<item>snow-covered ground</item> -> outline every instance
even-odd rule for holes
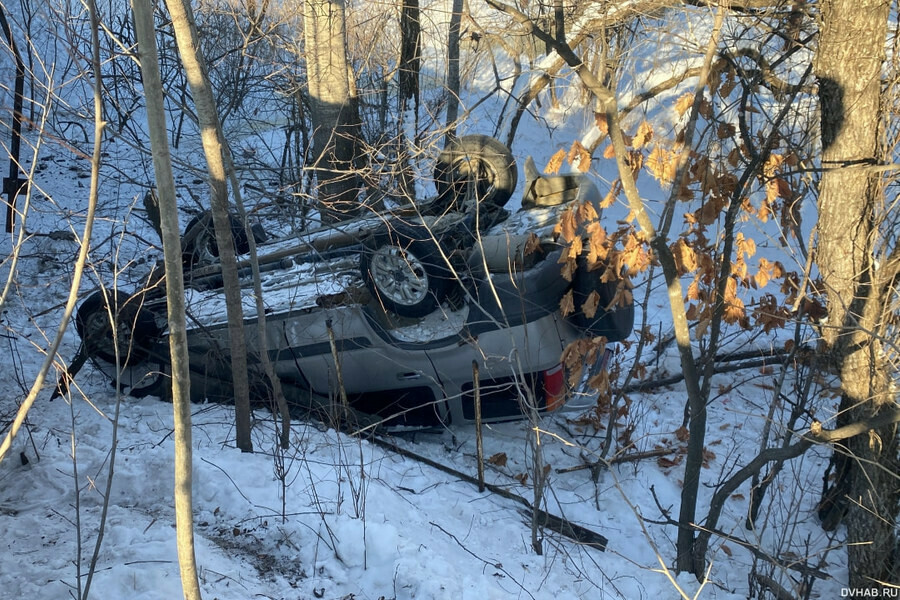
[[[194,520],[202,589],[206,598],[628,598],[677,597],[673,584],[660,570],[656,552],[671,565],[674,530],[641,523],[639,515],[660,519],[650,489],[664,508],[678,507],[679,468],[664,468],[654,459],[612,468],[593,483],[588,470],[549,475],[548,510],[576,521],[609,538],[607,552],[585,547],[547,531],[543,557],[532,551],[529,524],[519,504],[477,488],[450,475],[352,437],[302,422],[293,426],[290,451],[274,454],[276,432],[269,414],[257,413],[254,454],[243,454],[233,446],[233,410],[216,404],[194,409]],[[87,399],[40,401],[12,455],[0,469],[0,518],[3,548],[0,588],[5,598],[66,598],[89,568],[109,478],[116,398],[103,377],[87,371],[78,380]],[[91,586],[95,597],[158,600],[180,597],[173,522],[172,406],[159,400],[123,398],[119,410],[115,462],[105,531]],[[531,465],[524,422],[490,426],[484,433],[488,480],[530,499],[532,489],[518,481]],[[406,434],[399,444],[471,475],[475,475],[473,428],[461,427],[441,432]],[[742,428],[741,439],[763,421],[751,404],[737,395],[724,416],[711,423],[713,457],[703,479],[708,483],[737,456],[732,429]],[[666,440],[673,445],[683,394],[675,390],[635,398],[642,414],[638,449],[649,449]],[[710,579],[702,598],[747,597],[748,553],[727,544],[713,549]],[[578,442],[591,448],[591,437],[554,419],[544,424],[544,460],[554,469],[580,465]],[[807,475],[795,498],[808,513],[812,507],[802,489],[816,490],[822,461],[812,456],[800,465]],[[748,494],[742,487],[743,497],[730,502],[724,526],[739,533]],[[816,583],[822,598],[836,597],[842,568],[834,563],[829,569],[839,580]],[[699,587],[690,576],[676,580],[691,597]],[[841,553],[832,553],[828,562],[840,561]],[[821,537],[812,526],[805,534]]]

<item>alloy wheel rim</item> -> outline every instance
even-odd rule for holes
[[[407,306],[415,305],[425,299],[428,293],[428,277],[425,267],[419,259],[412,253],[393,246],[389,246],[376,249],[371,262],[370,271],[377,288],[390,301]]]

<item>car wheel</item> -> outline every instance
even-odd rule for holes
[[[99,359],[112,364],[117,362],[117,348],[119,362],[122,367],[138,364],[147,359],[152,342],[161,332],[152,313],[143,307],[144,295],[140,293],[129,296],[109,289],[105,294],[101,291],[96,292],[88,297],[79,307],[75,320],[76,330],[83,343],[88,358]],[[115,323],[115,332],[110,319],[111,312]]]
[[[361,254],[360,269],[362,277],[370,291],[386,309],[402,317],[421,317],[433,311],[447,295],[452,282],[452,275],[447,267],[442,246],[433,239],[427,228],[393,223],[387,232],[376,234]]]
[[[188,266],[197,265],[207,265],[218,261],[219,255],[219,250],[215,235],[211,211],[206,210],[194,217],[185,228],[182,240],[182,251],[184,264]],[[250,247],[245,228],[239,217],[233,214],[229,214],[229,219],[234,245],[235,254],[239,256],[249,253]],[[265,241],[265,236],[254,230],[255,242]]]
[[[581,255],[577,260],[577,266],[573,279],[572,288],[575,311],[569,318],[575,326],[595,336],[605,336],[610,343],[623,341],[633,333],[634,321],[634,303],[625,306],[617,306],[607,312],[604,308],[614,299],[617,289],[617,281],[601,281],[604,270],[603,268],[588,270],[587,259]],[[594,290],[600,295],[597,311],[592,318],[588,318],[584,313],[582,308],[585,302]]]
[[[453,138],[440,154],[436,164],[434,174],[438,197],[437,204],[445,209],[461,206],[467,198],[468,194],[472,193],[479,203],[485,203],[501,208],[509,201],[516,187],[518,179],[517,165],[511,151],[500,141],[485,135],[470,135],[457,138]]]

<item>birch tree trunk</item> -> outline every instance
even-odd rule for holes
[[[175,471],[174,498],[176,522],[176,537],[184,600],[200,600],[201,596],[195,558],[192,513],[192,463],[190,381],[184,298],[181,245],[174,182],[169,151],[162,85],[160,75],[153,19],[153,4],[151,0],[132,0],[148,119],[148,127],[159,200],[165,265],[170,357],[172,368],[172,396],[174,409]]]

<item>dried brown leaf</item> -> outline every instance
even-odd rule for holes
[[[607,117],[605,113],[595,112],[594,115],[595,119],[595,123],[602,136],[608,135],[608,126]]]
[[[599,306],[600,300],[600,296],[596,290],[592,290],[583,303],[581,309],[587,319],[593,319]]]
[[[709,225],[716,222],[720,214],[727,204],[727,201],[719,197],[714,197],[703,204],[703,206],[694,213],[696,220],[702,225]]]
[[[777,197],[777,186],[766,184],[767,199],[763,200],[759,209],[756,214],[757,218],[763,223],[766,223],[773,214],[772,204]],[[770,199],[769,195],[770,190],[772,191],[772,195]]]
[[[560,302],[560,312],[563,317],[567,316],[574,313],[575,309],[573,295],[571,288],[563,297]]]
[[[548,174],[557,174],[566,158],[566,152],[560,148],[550,159],[544,170]]]
[[[617,271],[622,272],[624,269],[634,273],[640,273],[647,269],[651,263],[651,256],[646,246],[641,241],[636,234],[632,233],[628,235],[623,251],[617,254]]]
[[[554,234],[562,238],[563,242],[570,243],[577,237],[577,231],[576,216],[574,210],[571,208],[563,212],[558,223],[554,229]]]
[[[670,458],[663,456],[658,458],[657,461],[658,466],[665,469],[677,466],[683,461],[683,457],[682,453]]]
[[[735,126],[729,123],[723,123],[718,126],[717,131],[717,138],[722,139],[730,138],[734,136],[736,132]]]
[[[784,179],[780,178],[774,178],[774,184],[777,196],[787,200],[793,199],[793,192],[791,187],[788,181]]]
[[[573,142],[573,143],[568,153],[567,158],[569,163],[578,167],[579,171],[586,172],[590,169],[591,159],[591,153],[577,140]]]
[[[581,236],[576,236],[569,244],[566,254],[569,259],[573,260],[577,259],[580,255],[582,251],[583,247],[583,242]]]
[[[736,244],[738,253],[748,258],[754,256],[756,253],[756,244],[754,238],[745,237],[743,233],[738,233],[736,237]]]
[[[613,205],[618,194],[619,188],[619,184],[618,179],[616,183],[611,187],[609,191],[603,199],[600,204],[600,208],[603,209],[608,208]]]
[[[642,148],[650,142],[654,135],[653,129],[649,122],[645,120],[639,126],[636,134],[633,139],[633,146],[636,150]]]
[[[770,178],[774,177],[786,158],[782,155],[772,153],[767,158],[763,166],[763,173],[765,177]]]
[[[599,391],[609,391],[609,373],[606,369],[589,378],[587,383],[590,388],[591,389]]]
[[[657,144],[647,157],[645,161],[646,168],[650,171],[651,175],[658,180],[662,180],[664,175],[666,163],[668,159],[668,153],[665,149],[658,145]]]
[[[680,118],[682,116],[691,108],[694,100],[694,93],[688,92],[679,97],[675,104],[674,109]]]
[[[657,144],[647,157],[644,163],[646,167],[654,178],[665,183],[670,183],[674,181],[679,159],[679,153],[670,151]]]
[[[733,324],[738,322],[746,316],[745,306],[743,301],[737,295],[737,281],[733,278],[729,278],[726,283],[724,320],[728,323]]]
[[[499,452],[489,457],[487,460],[488,463],[499,467],[504,467],[507,465],[508,459],[507,455],[503,452]]]
[[[585,229],[588,236],[588,262],[591,267],[599,261],[606,259],[609,253],[609,248],[606,243],[607,239],[607,235],[605,230],[599,222],[593,222]]]
[[[671,249],[677,268],[681,275],[692,272],[697,269],[698,264],[697,260],[696,253],[687,243],[684,238],[679,238]]]
[[[561,270],[561,274],[565,280],[572,281],[576,270],[577,270],[577,264],[575,259],[569,258],[564,255],[565,261]]]
[[[591,223],[599,218],[598,214],[592,203],[587,201],[581,203],[576,210],[576,216],[579,223]]]
[[[530,233],[524,247],[524,255],[528,256],[532,254],[541,250],[541,244],[540,239],[535,233]]]

